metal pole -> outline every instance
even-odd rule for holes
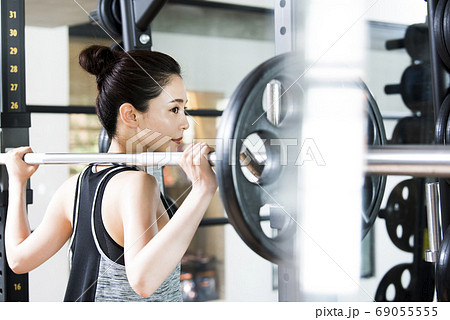
[[[370,174],[389,175],[400,175],[422,177],[450,177],[450,150],[447,146],[429,145],[406,145],[404,146],[393,146],[371,147],[366,154],[366,172]]]
[[[428,262],[437,262],[437,259],[439,252],[440,243],[443,237],[442,234],[441,223],[442,223],[440,203],[439,183],[435,182],[433,183],[427,183],[426,186],[427,215],[427,223],[429,243],[429,248],[431,249],[425,251],[425,260]]]

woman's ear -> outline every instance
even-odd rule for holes
[[[128,103],[123,103],[119,108],[119,116],[121,121],[127,126],[131,128],[136,128],[138,125],[138,113],[137,111],[132,104]]]

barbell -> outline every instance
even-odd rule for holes
[[[302,81],[297,81],[304,70],[295,54],[288,53],[274,57],[258,66],[244,78],[230,99],[228,107],[224,110],[219,127],[215,146],[216,152],[207,155],[211,165],[215,166],[221,199],[230,222],[239,235],[250,248],[262,257],[275,263],[288,264],[292,256],[292,236],[296,226],[292,220],[296,210],[296,205],[288,200],[297,201],[296,196],[284,194],[280,185],[295,186],[299,179],[296,165],[303,165],[304,161],[283,163],[285,158],[298,159],[302,154],[302,142],[291,148],[281,146],[284,140],[298,137],[299,113],[292,112],[298,105],[304,94]],[[412,145],[403,146],[385,145],[385,136],[383,122],[374,98],[362,81],[340,85],[339,87],[349,86],[362,92],[366,100],[368,113],[367,151],[363,160],[366,176],[362,189],[365,195],[362,207],[362,237],[366,235],[375,221],[384,192],[386,175],[407,175],[431,177],[450,177],[450,147],[442,145],[438,146]],[[177,165],[182,153],[145,152],[133,154],[96,153],[75,154],[71,153],[29,153],[24,156],[24,161],[30,164],[88,164],[117,163],[142,166],[158,166]],[[267,215],[267,210],[274,219],[274,226],[278,231],[272,236],[266,234],[263,230],[261,217]],[[249,146],[244,143],[252,135],[257,135],[261,141],[259,150],[255,144]],[[0,164],[4,164],[4,154],[0,154]],[[282,153],[290,151],[289,156]]]
[[[394,175],[424,177],[450,177],[450,146],[444,145],[386,145],[388,146],[370,147],[365,156],[365,173],[373,175]],[[128,165],[147,166],[176,166],[183,153],[179,152],[144,152],[142,153],[48,153],[26,153],[23,160],[28,164],[39,165],[106,164],[116,163]],[[245,166],[250,165],[257,167],[253,169],[261,175],[266,164],[260,160],[256,160],[253,152],[246,150],[240,156],[240,162],[248,156]],[[228,162],[215,152],[208,154],[208,160],[213,167],[220,161]],[[0,165],[4,165],[6,153],[0,153]],[[267,153],[256,153],[264,158]]]

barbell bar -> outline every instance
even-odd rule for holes
[[[365,171],[370,174],[389,175],[400,175],[422,177],[450,177],[450,147],[442,145],[390,145],[388,146],[378,146],[370,147],[365,156],[366,164]]]
[[[404,175],[428,177],[450,177],[450,147],[442,145],[391,145],[387,146],[376,146],[370,147],[365,155],[365,172],[369,174],[384,175]],[[126,153],[27,153],[24,157],[24,161],[29,164],[47,165],[66,164],[95,164],[117,163],[129,165],[148,166],[160,166],[177,165],[183,153],[181,152],[145,152],[136,154]],[[253,154],[247,149],[240,155],[245,157],[250,156],[250,163],[258,167],[258,172],[263,170],[264,164],[257,161]],[[217,154],[213,152],[208,155],[208,160],[213,166],[219,161],[227,161],[227,159],[218,160]],[[5,153],[0,153],[0,164],[5,165]]]

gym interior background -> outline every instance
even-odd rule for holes
[[[189,94],[189,108],[223,110],[240,81],[256,66],[275,55],[273,0],[223,0],[206,1],[217,5],[205,6],[199,1],[169,1],[152,23],[153,50],[169,53],[180,62]],[[84,73],[78,65],[78,55],[81,49],[91,44],[113,44],[112,40],[100,30],[89,23],[87,13],[96,10],[97,0],[72,1],[44,0],[25,0],[26,104],[32,106],[81,106],[92,107],[95,103],[96,87],[94,79]],[[276,266],[257,255],[240,239],[230,224],[200,227],[184,261],[186,273],[197,273],[199,291],[192,294],[192,298],[201,301],[210,300],[233,301],[278,301]],[[399,83],[406,68],[411,65],[411,58],[404,49],[387,50],[385,46],[387,40],[403,38],[409,25],[426,22],[427,9],[425,0],[378,0],[365,14],[369,30],[366,46],[367,76],[364,80],[374,96],[384,118],[387,138],[391,139],[395,127],[399,120],[412,115],[399,94],[385,94],[385,85]],[[100,126],[94,114],[35,113],[31,114],[30,144],[36,152],[98,152],[97,142]],[[396,247],[388,236],[384,219],[378,218],[373,228],[363,242],[360,291],[352,300],[359,301],[371,301],[383,276],[395,265],[413,262],[413,255]],[[63,249],[49,261],[29,274],[29,301],[62,301],[68,276],[67,246]],[[31,180],[31,186],[34,191],[33,204],[29,205],[29,216],[32,230],[40,222],[51,196],[64,180],[80,170],[78,166],[41,166]],[[195,123],[185,137],[186,144],[193,139],[214,139],[220,117],[194,117]],[[187,183],[176,168],[165,169],[165,185],[169,194],[176,199]],[[205,217],[226,217],[218,194]],[[381,208],[385,208],[389,194],[395,185],[408,177],[389,176]],[[409,284],[408,273],[401,280]]]

